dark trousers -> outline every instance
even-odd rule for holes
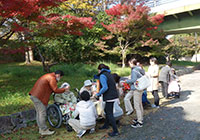
[[[164,82],[161,82],[162,91],[162,95],[165,97],[168,97],[168,83]]]
[[[157,106],[159,106],[159,99],[158,90],[154,90],[153,89],[152,94],[154,97],[154,104]]]
[[[118,132],[118,131],[115,119],[113,113],[114,102],[106,102],[104,112],[105,110],[106,116],[106,118],[104,126],[108,127],[109,125],[110,123],[113,129],[113,132]]]

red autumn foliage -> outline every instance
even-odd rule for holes
[[[31,31],[28,29],[27,24],[31,23],[33,21],[38,23],[38,26],[36,26],[38,30],[42,29],[46,29],[48,35],[49,37],[55,34],[48,34],[49,33],[54,32],[62,32],[72,34],[81,35],[81,29],[88,28],[92,28],[95,23],[92,19],[93,18],[81,17],[77,17],[68,15],[64,16],[56,13],[52,13],[48,15],[44,15],[44,11],[50,9],[48,8],[59,6],[60,3],[68,0],[0,0],[0,17],[2,18],[2,22],[4,20],[11,19],[18,20],[14,22],[11,30],[17,32]],[[57,33],[57,35],[62,35],[61,33]],[[25,26],[22,24],[26,22]],[[45,32],[44,35],[46,34]]]
[[[33,15],[34,14],[39,14],[43,8],[47,9],[49,7],[54,7],[58,5],[61,1],[62,2],[66,0],[0,0],[0,16],[3,17],[8,18],[17,16],[21,16],[25,18],[26,18]]]
[[[163,20],[164,15],[158,15],[150,17],[149,12],[150,12],[150,8],[144,5],[144,3],[139,3],[138,4],[139,0],[129,0],[126,4],[126,1],[123,5],[119,4],[118,4],[107,10],[106,11],[107,15],[110,16],[110,23],[108,24],[101,23],[103,27],[109,31],[109,32],[106,37],[102,37],[102,39],[111,39],[111,37],[115,37],[117,38],[120,45],[119,46],[121,50],[122,61],[122,65],[124,68],[125,64],[125,60],[128,47],[132,45],[133,46],[137,41],[144,40],[142,44],[148,44],[152,45],[157,43],[157,39],[155,42],[152,38],[155,32],[159,32],[157,30],[157,26],[164,21]]]
[[[0,54],[5,54],[3,55],[12,54],[24,54],[26,50],[26,49],[27,48],[23,47],[16,48],[14,49],[10,47],[6,47],[8,48],[1,48],[0,50]]]
[[[147,32],[150,31],[157,30],[158,27],[156,26],[163,22],[163,19],[164,15],[157,15],[150,17],[149,14],[150,8],[146,6],[144,6],[144,3],[138,4],[136,4],[136,0],[132,0],[132,3],[129,3],[129,5],[123,4],[124,5],[118,4],[107,10],[106,11],[107,15],[109,15],[110,16],[111,24],[106,25],[103,23],[101,25],[109,31],[110,31],[110,34],[120,35],[126,37],[124,36],[130,35],[134,32],[140,32],[144,34],[145,35],[150,36],[150,33]]]
[[[13,26],[12,30],[16,32],[31,31],[27,28],[23,27],[18,24],[19,23],[14,22],[13,25]]]
[[[151,16],[149,20],[156,25],[160,25],[164,20],[164,15],[160,14],[156,15],[152,17]]]

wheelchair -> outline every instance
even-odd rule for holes
[[[59,128],[62,124],[63,122],[66,126],[66,128],[68,132],[71,132],[72,131],[72,127],[68,124],[68,120],[70,119],[70,115],[69,113],[63,114],[61,111],[60,107],[58,107],[62,104],[55,103],[50,105],[47,108],[47,119],[51,127],[52,126],[54,128]]]
[[[67,131],[70,132],[72,131],[72,127],[69,125],[68,121],[71,117],[71,113],[70,115],[71,112],[67,111],[69,112],[64,112],[61,110],[61,106],[64,104],[54,102],[54,104],[49,105],[47,108],[47,117],[48,123],[49,123],[51,127],[56,128],[60,128],[62,124],[65,124],[66,126]],[[75,91],[79,94],[77,94],[77,102],[80,101],[80,94],[78,89],[76,87]],[[54,99],[54,94],[53,97]]]

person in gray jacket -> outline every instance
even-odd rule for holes
[[[169,61],[167,61],[166,64],[166,66],[162,67],[162,69],[160,71],[159,78],[159,82],[161,85],[162,89],[162,93],[163,97],[165,97],[167,100],[168,96],[168,85],[170,80],[170,76],[172,63]]]
[[[130,84],[131,88],[131,91],[129,91],[133,94],[134,102],[134,107],[136,111],[137,119],[135,119],[134,118],[133,123],[135,123],[130,126],[134,128],[142,127],[143,125],[143,110],[142,99],[142,95],[143,91],[140,91],[135,88],[134,84],[138,78],[142,77],[143,73],[141,72],[145,72],[138,66],[137,65],[137,61],[136,59],[132,59],[129,61],[129,65],[131,68],[131,79],[126,81],[126,83]]]
[[[126,112],[126,115],[131,115],[133,111],[133,108],[130,100],[132,99],[130,98],[134,97],[133,92],[133,90],[131,90],[125,95],[124,99],[124,103]],[[133,68],[131,63],[133,63],[131,62],[135,63],[136,60],[136,65],[134,64],[134,66],[141,75],[144,75],[145,73],[145,72],[140,63],[139,62],[138,63],[136,59],[133,59],[129,61],[129,64],[131,68],[132,70]],[[131,72],[131,76],[132,78],[132,74]]]

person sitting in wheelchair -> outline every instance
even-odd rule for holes
[[[54,100],[55,102],[60,104],[60,106],[59,106],[61,111],[63,115],[69,112],[74,112],[77,102],[77,99],[73,92],[70,91],[70,87],[69,83],[66,82],[62,84],[61,87],[62,88],[69,87],[68,90],[67,89],[64,93],[60,94],[55,94],[54,96]]]
[[[79,138],[83,136],[86,132],[88,130],[90,130],[90,133],[93,133],[95,130],[97,115],[96,109],[94,104],[90,99],[90,95],[88,91],[83,91],[80,95],[82,100],[81,101],[77,103],[75,111],[76,116],[77,115],[79,115],[79,121],[78,119],[74,119],[70,118],[69,121],[68,120],[70,126],[76,131],[77,135]]]

